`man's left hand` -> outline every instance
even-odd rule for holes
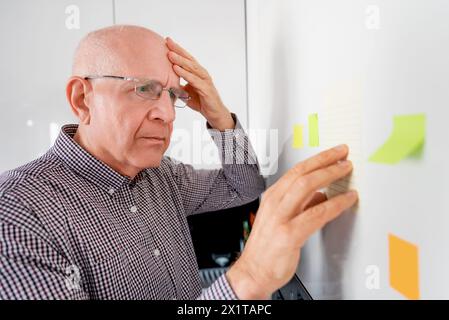
[[[169,50],[168,57],[173,64],[173,68],[176,74],[188,82],[182,89],[188,92],[191,98],[187,105],[192,109],[201,113],[213,128],[223,131],[227,129],[234,129],[235,125],[234,121],[229,111],[223,103],[213,82],[206,69],[199,64],[194,57],[178,44],[167,36],[166,43]]]

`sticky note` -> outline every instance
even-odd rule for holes
[[[369,159],[369,161],[378,163],[389,164],[395,164],[407,157],[419,157],[423,148],[425,141],[425,132],[426,118],[424,114],[416,114],[414,115],[402,115],[394,117],[393,130],[389,138]]]
[[[309,131],[309,146],[314,147],[318,147],[319,145],[319,139],[318,120],[318,114],[314,113],[316,114],[313,114],[309,115],[308,119]]]
[[[364,191],[363,193],[364,169],[366,160],[363,151],[363,126],[362,122],[363,116],[363,80],[355,78],[351,79],[342,79],[332,83],[323,91],[323,107],[320,111],[319,116],[319,139],[320,147],[327,149],[342,144],[347,144],[349,148],[349,153],[347,158],[352,161],[354,169],[350,175],[336,181],[329,185],[325,191],[328,199],[346,192],[350,189],[356,189],[359,193],[359,202],[350,210],[354,212],[359,211],[359,204],[363,203]]]
[[[300,148],[304,147],[303,142],[303,125],[294,125],[293,132],[293,143],[292,147],[295,148]]]
[[[415,245],[391,234],[389,234],[389,257],[390,283],[391,287],[395,289],[409,299],[420,299],[419,284],[419,274],[418,251],[418,247]]]

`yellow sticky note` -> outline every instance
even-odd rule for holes
[[[295,148],[301,148],[304,146],[303,143],[303,125],[294,125],[293,132],[293,143],[292,147]]]
[[[309,115],[308,119],[309,131],[309,146],[314,147],[318,147],[319,145],[319,138],[318,119],[318,114],[314,113],[316,114],[313,114]]]
[[[407,157],[412,156],[419,156],[425,143],[425,130],[426,118],[424,114],[416,114],[414,115],[403,115],[394,117],[394,125],[393,130],[389,138],[368,160],[372,162],[388,164],[395,164]]]
[[[389,257],[390,283],[391,287],[395,289],[409,299],[420,299],[419,284],[419,274],[418,251],[418,247],[415,245],[399,238],[389,233]]]

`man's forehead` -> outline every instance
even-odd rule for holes
[[[132,26],[115,26],[98,30],[91,33],[82,40],[76,52],[74,62],[74,74],[78,75],[95,72],[104,74],[109,71],[109,73],[134,76],[146,78],[150,76],[162,82],[166,82],[167,74],[173,73],[176,78],[172,66],[167,56],[168,50],[164,38],[152,31],[144,28]]]
[[[121,77],[127,78],[128,81],[119,85],[124,88],[125,88],[135,84],[140,85],[142,85],[149,82],[150,81],[156,81],[158,82],[164,87],[174,88],[181,89],[180,81],[179,78],[173,78],[169,76],[166,75],[165,77],[149,75],[138,76],[130,74],[125,74],[127,75],[117,75]]]
[[[163,85],[165,86],[169,85],[173,86],[174,85],[179,85],[180,81],[180,79],[175,73],[170,70],[165,70],[165,72],[154,72],[150,70],[146,71],[148,72],[142,72],[132,73],[131,76],[137,79],[144,81],[151,80],[155,80],[159,82]]]
[[[120,57],[120,61],[123,62],[123,68],[119,67],[121,73],[125,75],[140,79],[147,79],[156,80],[163,84],[174,84],[179,83],[179,76],[174,72],[172,63],[169,60],[167,56],[167,51],[160,51],[156,54],[150,50],[143,50],[137,54],[123,55]]]

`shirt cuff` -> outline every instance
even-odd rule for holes
[[[235,126],[234,129],[238,128],[237,127],[237,123],[239,124],[240,128],[242,128],[240,123],[238,123],[238,120],[236,114],[235,114],[231,112],[231,117],[233,118]],[[206,125],[207,129],[211,129],[216,130],[220,132],[219,130],[213,128],[207,120]],[[234,130],[232,129],[225,129],[228,130]]]
[[[202,300],[238,300],[238,298],[233,290],[230,285],[226,277],[226,274],[222,274],[215,282],[213,282],[211,286],[204,290],[200,297],[197,299]]]
[[[256,155],[249,141],[249,139],[236,115],[231,113],[232,118],[234,119],[235,125],[234,129],[227,129],[224,131],[220,131],[211,127],[209,123],[206,123],[208,131],[212,138],[218,149],[219,156],[223,164],[258,164]]]

